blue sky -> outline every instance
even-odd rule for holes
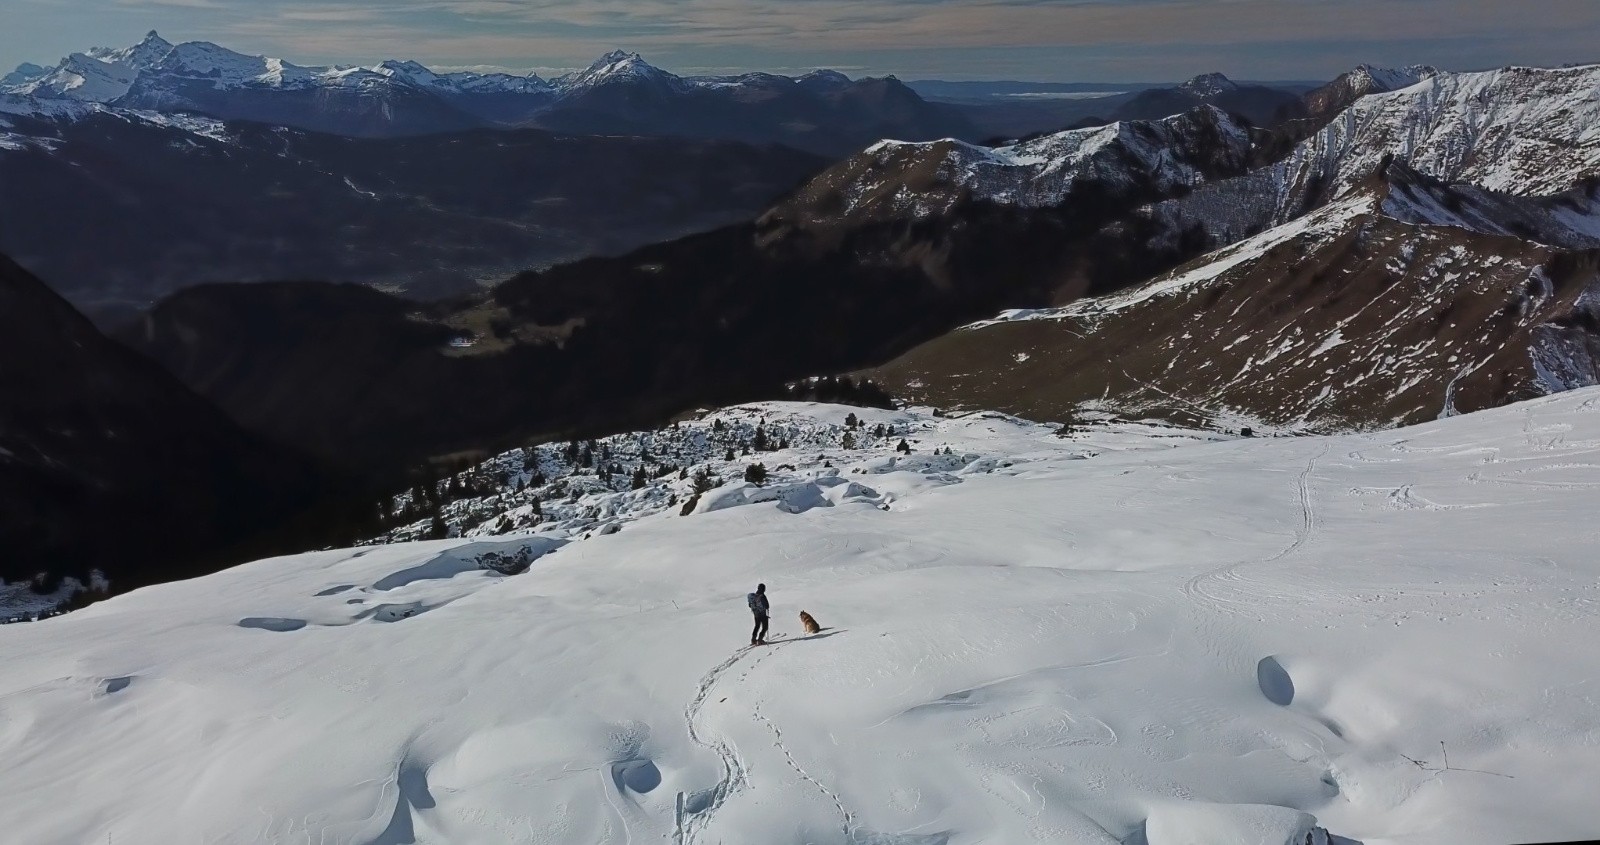
[[[652,63],[683,74],[762,69],[783,72],[829,66],[857,75],[894,73],[905,79],[1023,79],[1037,81],[1169,81],[1216,69],[1241,79],[1323,79],[1363,62],[1394,65],[1426,63],[1452,69],[1600,61],[1600,0],[341,0],[0,0],[0,63],[7,69],[25,60],[49,65],[70,51],[134,43],[152,27],[172,41],[208,39],[240,51],[277,56],[302,64],[367,63],[385,58],[408,58],[443,67],[489,66],[548,72],[576,67],[615,47],[639,51]]]

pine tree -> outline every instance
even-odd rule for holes
[[[760,452],[768,451],[768,439],[764,426],[758,425],[754,435],[752,446],[755,451]]]
[[[730,462],[736,460],[735,450],[731,446],[727,449],[724,460]]]
[[[856,415],[852,412],[847,415],[844,425],[848,429],[854,430],[860,425],[859,421]]]
[[[679,480],[687,480],[689,476],[687,466],[679,470]]]
[[[756,463],[748,466],[744,474],[744,481],[761,485],[767,480],[767,471],[762,463]]]
[[[850,431],[846,431],[842,438],[841,443],[842,448],[847,449],[852,449],[856,448],[856,442],[854,434]]]
[[[631,481],[632,489],[637,490],[644,488],[647,484],[648,480],[645,467],[642,463],[636,469]]]
[[[895,449],[898,451],[905,454],[910,454],[912,450],[910,444],[904,439],[901,440]]]
[[[873,432],[874,436],[878,439],[885,439],[887,435],[884,425],[880,422],[875,428]]]
[[[702,468],[695,476],[693,488],[696,498],[700,494],[710,490],[715,485],[715,481],[707,469]]]
[[[428,534],[429,539],[442,539],[447,537],[449,533],[448,526],[440,514],[435,513],[432,518]]]
[[[530,501],[530,509],[532,514],[542,517],[542,507],[541,502],[538,496],[533,496]]]

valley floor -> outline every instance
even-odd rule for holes
[[[850,412],[914,432],[911,458],[818,449],[766,457],[768,467],[791,461],[776,499],[736,481],[710,492],[698,513],[658,507],[583,540],[564,532],[392,544],[262,561],[200,579],[139,590],[58,619],[0,629],[0,823],[14,842],[577,843],[1304,843],[1308,832],[1373,843],[1500,843],[1600,836],[1592,805],[1600,769],[1600,526],[1600,390],[1585,390],[1403,430],[1361,435],[1224,440],[1149,426],[1097,426],[1074,438],[996,414],[958,418],[813,405],[761,405],[767,416],[837,421]],[[744,594],[766,582],[780,640],[751,650]],[[509,578],[478,567],[484,553],[522,551],[532,568]],[[798,633],[800,609],[826,626],[817,636]]]

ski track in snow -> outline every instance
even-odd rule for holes
[[[698,726],[699,717],[707,699],[721,678],[752,650],[746,647],[738,651],[708,672],[697,687],[695,696],[686,707],[684,715],[688,733],[692,741],[716,754],[722,766],[723,779],[705,793],[690,795],[679,793],[676,800],[674,842],[680,845],[691,845],[697,841],[697,835],[732,792],[740,788],[745,780],[745,768],[735,749],[725,740],[714,738],[708,739]],[[706,795],[703,807],[699,795]],[[752,665],[768,655],[763,653]]]
[[[1260,561],[1233,563],[1196,576],[1184,584],[1183,591],[1189,597],[1214,609],[1230,613],[1239,613],[1248,604],[1266,599],[1282,599],[1285,593],[1267,589],[1264,581],[1245,579],[1240,572],[1246,568],[1262,567],[1281,561],[1297,552],[1314,537],[1319,527],[1309,481],[1318,461],[1325,457],[1330,447],[1325,445],[1308,460],[1304,469],[1298,476],[1296,487],[1301,518],[1293,541],[1282,550]]]

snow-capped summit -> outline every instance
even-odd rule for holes
[[[375,73],[430,88],[455,89],[455,83],[449,76],[438,74],[420,63],[410,60],[386,60],[368,70]]]
[[[12,93],[27,97],[94,102],[108,102],[125,94],[139,71],[124,64],[102,60],[84,53],[74,53],[62,59],[57,66],[44,75],[8,90]]]
[[[1401,68],[1391,68],[1362,64],[1348,74],[1350,84],[1364,93],[1373,93],[1396,90],[1417,84],[1424,79],[1438,75],[1440,71],[1436,67],[1425,65],[1414,65]]]
[[[1220,72],[1213,72],[1196,76],[1179,86],[1179,89],[1193,96],[1203,99],[1214,97],[1227,91],[1236,90],[1239,86]]]
[[[210,42],[185,42],[174,47],[155,65],[145,70],[150,76],[208,80],[214,88],[242,87],[254,83],[273,86],[313,84],[322,69],[298,66],[280,59],[242,54]]]
[[[173,49],[173,45],[152,31],[137,44],[124,48],[95,47],[84,53],[74,53],[62,59],[54,68],[46,69],[30,66],[38,70],[22,74],[23,68],[6,78],[7,84],[0,86],[13,93],[31,97],[74,100],[106,103],[124,95],[140,73],[160,63]]]
[[[556,81],[569,93],[617,82],[639,82],[675,85],[681,82],[680,78],[647,63],[639,53],[616,50],[601,57],[584,70],[561,77]]]
[[[833,84],[847,84],[851,82],[851,77],[839,71],[824,68],[811,71],[801,76],[796,80],[802,83]]]
[[[141,41],[131,46],[123,48],[94,47],[89,50],[86,55],[104,61],[126,64],[138,69],[143,69],[153,66],[171,52],[174,45],[161,37],[157,31],[151,29]]]
[[[1439,75],[1440,71],[1432,66],[1416,65],[1400,68],[1391,68],[1362,64],[1338,77],[1327,84],[1306,94],[1304,101],[1307,115],[1314,121],[1325,121],[1365,96],[1404,89]]]

